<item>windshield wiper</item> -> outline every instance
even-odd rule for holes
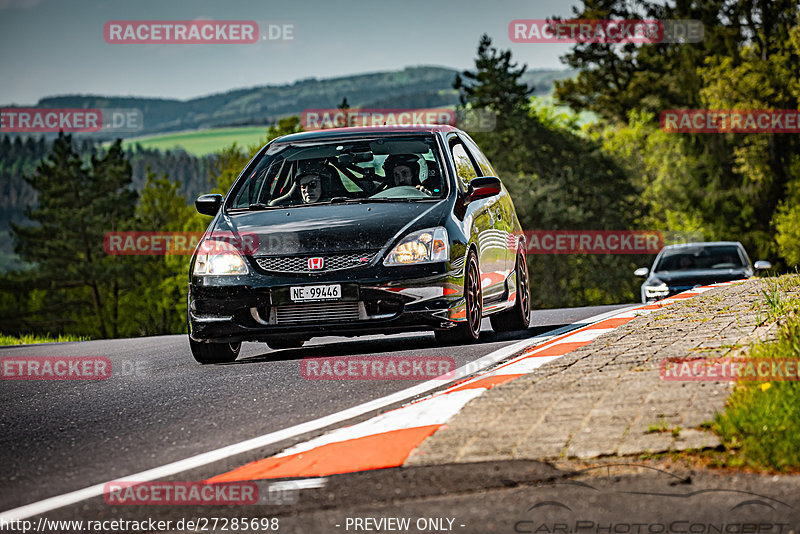
[[[258,203],[251,203],[248,207],[249,210],[261,210],[273,208],[274,207],[260,202]]]
[[[432,200],[425,198],[410,198],[388,197],[382,198],[370,198],[364,199],[371,202],[413,202],[421,200]]]
[[[323,204],[352,203],[382,202],[409,202],[415,200],[410,198],[371,198],[367,197],[363,198],[341,197],[335,197],[327,201],[323,202]]]

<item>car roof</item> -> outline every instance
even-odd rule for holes
[[[664,246],[662,250],[672,250],[684,248],[692,248],[700,246],[736,246],[743,247],[740,242],[728,241],[716,241],[712,242],[697,242],[677,244],[670,245]]]
[[[389,126],[350,127],[316,130],[286,135],[273,140],[283,143],[344,138],[352,138],[382,136],[386,136],[402,134],[439,133],[460,132],[460,129],[447,125],[422,125],[404,126],[393,125]]]

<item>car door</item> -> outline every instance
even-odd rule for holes
[[[512,243],[512,236],[514,229],[514,218],[513,207],[504,186],[503,191],[499,197],[492,198],[493,201],[489,208],[494,220],[494,229],[492,243],[503,250],[498,249],[497,254],[502,255],[502,259],[498,263],[498,271],[506,276],[515,268],[516,252],[508,243]],[[480,176],[498,176],[495,170],[491,165],[489,161],[469,135],[462,133],[458,135],[470,151],[478,165]]]
[[[470,202],[467,208],[466,216],[471,218],[471,239],[477,246],[483,296],[484,303],[503,296],[505,290],[504,277],[499,274],[504,267],[505,258],[497,241],[495,225],[497,216],[496,211],[497,197],[491,197]],[[467,190],[471,180],[480,175],[479,167],[474,158],[466,147],[462,139],[454,135],[448,141],[449,150],[456,172],[457,178]]]

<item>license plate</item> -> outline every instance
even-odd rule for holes
[[[336,284],[334,285],[302,286],[297,286],[291,287],[291,299],[296,302],[307,301],[332,300],[337,300],[341,299],[341,285]]]

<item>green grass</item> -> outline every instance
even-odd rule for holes
[[[800,277],[789,275],[791,276],[771,277],[762,279],[767,288],[761,290],[761,294],[766,302],[761,311],[766,311],[766,317],[759,316],[757,323],[763,324],[775,321],[784,316],[800,311],[800,300],[785,297],[785,292],[790,291],[796,287],[800,281]]]
[[[48,335],[42,336],[26,334],[19,336],[0,335],[0,346],[15,345],[23,345],[41,343],[68,342],[77,341],[87,341],[91,338],[71,335],[59,335],[56,337],[52,337]]]
[[[123,147],[127,149],[140,143],[144,148],[166,151],[180,148],[196,156],[204,156],[215,152],[236,142],[240,146],[245,148],[251,145],[265,142],[267,131],[267,126],[252,127],[209,129],[175,133],[155,135],[129,139],[123,142]]]
[[[646,434],[659,433],[671,433],[673,437],[677,438],[680,434],[681,428],[680,426],[670,428],[666,420],[662,416],[657,423],[649,425]]]
[[[729,466],[745,466],[761,470],[788,471],[800,469],[800,381],[777,381],[773,382],[740,382],[729,399],[724,413],[717,415],[711,428],[719,435],[730,454],[725,456],[725,464]],[[782,324],[776,341],[757,344],[751,349],[749,357],[757,359],[800,358],[800,316],[793,312]],[[797,299],[789,299],[792,305],[800,304]]]

